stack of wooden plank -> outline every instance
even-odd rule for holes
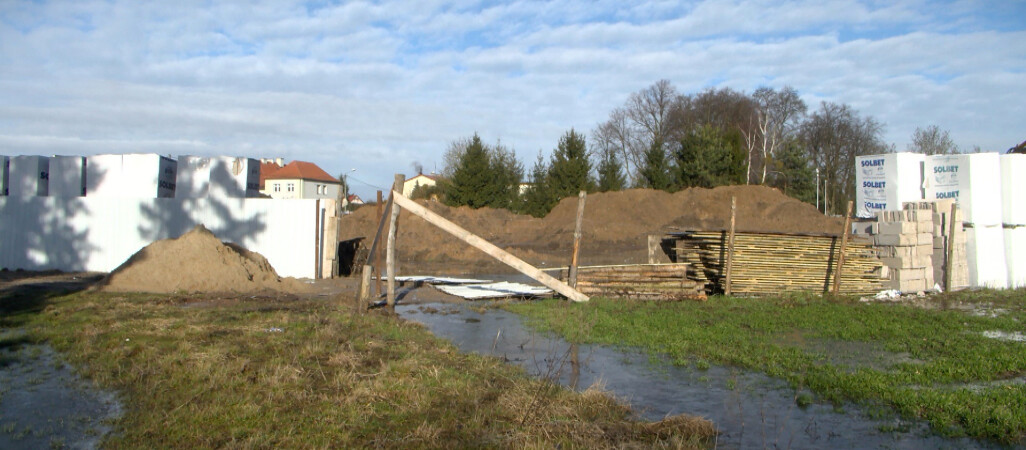
[[[732,293],[736,295],[772,295],[790,291],[826,292],[832,287],[841,241],[840,236],[761,233],[736,233],[732,272]],[[692,264],[696,267],[688,276],[696,282],[706,284],[707,293],[720,293],[724,291],[727,232],[723,231],[698,231],[672,234],[677,240],[676,261]],[[855,239],[848,241],[839,291],[843,294],[869,294],[882,290],[887,275],[870,241]]]
[[[671,263],[669,264],[649,264],[594,266],[579,267],[576,288],[585,295],[654,300],[705,300],[704,284],[692,280],[687,276],[688,264]],[[568,279],[567,268],[562,268],[557,277],[564,281]]]

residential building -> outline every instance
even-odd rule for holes
[[[274,170],[275,163],[261,163],[261,193],[276,199],[316,199],[320,198],[333,199],[338,198],[340,182],[315,164],[301,161],[293,161],[284,166]],[[264,174],[265,167],[270,173]]]
[[[436,185],[439,177],[435,175],[419,174],[406,180],[403,187],[403,195],[409,197],[418,186],[423,186],[427,187]]]

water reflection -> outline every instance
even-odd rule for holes
[[[403,317],[426,325],[435,335],[450,340],[463,351],[496,356],[525,368],[531,375],[548,379],[579,391],[597,385],[630,404],[641,417],[652,421],[683,412],[711,419],[721,432],[716,446],[724,448],[965,448],[998,447],[970,439],[946,439],[930,435],[925,424],[909,423],[898,419],[874,420],[867,418],[862,409],[849,405],[839,410],[828,404],[814,403],[798,407],[798,395],[811,399],[809,392],[797,392],[784,381],[734,368],[712,366],[705,370],[674,366],[664,361],[635,352],[626,352],[599,346],[569,344],[559,338],[530,331],[523,327],[519,316],[504,310],[482,308],[480,304],[453,304],[449,305],[400,305],[396,311]]]

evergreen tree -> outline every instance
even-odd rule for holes
[[[549,169],[545,161],[540,152],[532,171],[530,179],[530,184],[525,191],[522,197],[520,212],[531,215],[535,217],[543,217],[558,203],[558,198],[554,196],[552,191],[549,187]]]
[[[623,190],[626,186],[626,176],[624,175],[622,165],[612,149],[607,149],[602,152],[602,158],[598,167],[598,185],[597,190],[600,192],[616,191]]]
[[[681,144],[675,155],[678,185],[682,187],[705,187],[709,188],[722,185],[739,184],[745,180],[745,151],[740,133],[735,131],[724,132],[720,129],[710,125],[704,125],[689,133],[681,140]]]
[[[788,142],[773,161],[775,169],[783,175],[785,183],[782,190],[787,195],[810,204],[816,202],[816,183],[815,170],[799,143],[793,140]]]
[[[450,206],[460,206],[465,205],[477,208],[488,206],[493,197],[497,193],[492,182],[495,178],[491,171],[491,163],[489,155],[479,137],[476,133],[466,146],[455,154],[456,165],[451,177],[445,188],[445,203]]]
[[[640,177],[638,180],[639,187],[649,188],[669,191],[673,188],[673,184],[669,166],[663,146],[660,142],[654,142],[646,151],[644,155],[644,164],[640,172]]]
[[[518,202],[520,184],[523,178],[524,170],[522,165],[516,157],[515,152],[504,147],[501,143],[488,149],[490,166],[490,171],[493,177],[491,184],[493,192],[487,206],[513,210]]]
[[[582,190],[588,191],[592,189],[592,181],[590,177],[591,164],[588,158],[585,137],[571,129],[561,137],[556,150],[553,152],[548,172],[548,187],[557,200],[567,197],[576,195]]]

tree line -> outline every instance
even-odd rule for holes
[[[486,145],[478,135],[452,142],[444,157],[443,183],[432,192],[422,191],[414,195],[440,194],[445,203],[454,206],[503,208],[540,217],[548,213],[562,198],[575,195],[581,190],[592,192],[616,191],[631,187],[659,189],[671,192],[686,188],[757,183],[774,187],[793,197],[814,204],[826,213],[841,214],[848,200],[854,200],[855,157],[896,151],[882,140],[884,125],[872,117],[864,116],[847,104],[824,102],[811,111],[795,89],[762,87],[749,94],[728,88],[711,88],[695,94],[681,94],[668,80],[661,80],[633,94],[591,132],[590,142],[581,132],[571,128],[560,139],[548,159],[540,153],[528,174],[513,150],[500,143]],[[915,130],[908,150],[928,154],[958,153],[947,131],[931,126]]]

